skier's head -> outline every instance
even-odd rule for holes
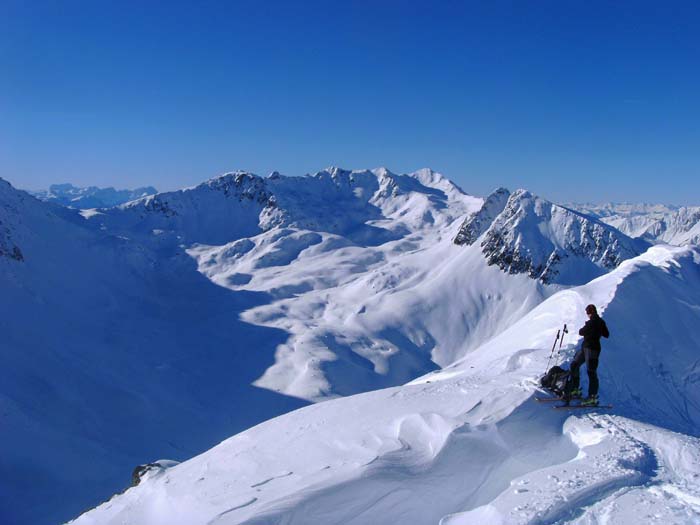
[[[590,316],[597,315],[597,311],[596,307],[592,304],[590,304],[586,306],[585,310],[588,316],[589,315]]]

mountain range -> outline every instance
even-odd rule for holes
[[[653,243],[664,243],[676,245],[692,245],[700,243],[700,206],[675,206],[647,204],[621,204],[610,203],[602,205],[578,204],[569,205],[573,208],[596,217],[632,237],[643,239]]]
[[[29,192],[34,196],[42,200],[55,203],[74,208],[83,209],[111,207],[149,195],[156,194],[157,190],[152,186],[138,188],[131,190],[117,190],[113,187],[101,188],[95,186],[83,187],[77,187],[69,183],[51,185],[48,190]]]
[[[602,381],[626,420],[605,423],[610,435],[626,432],[636,444],[643,425],[656,425],[691,442],[698,429],[697,366],[692,349],[697,312],[696,283],[698,256],[694,248],[652,247],[662,239],[622,233],[601,213],[552,203],[525,190],[498,189],[485,198],[471,195],[429,168],[401,176],[384,169],[350,171],[332,167],[304,178],[232,172],[184,190],[148,195],[113,206],[76,209],[37,199],[0,180],[0,272],[4,366],[0,374],[0,396],[4,422],[15,431],[0,435],[1,449],[14,451],[0,465],[3,476],[14,481],[0,497],[0,513],[13,523],[54,523],[72,518],[128,486],[133,466],[150,464],[138,486],[77,520],[81,523],[332,523],[380,523],[395,508],[425,524],[470,511],[502,514],[510,501],[499,488],[526,474],[551,467],[561,479],[561,465],[592,444],[601,432],[582,425],[562,429],[565,420],[532,403],[533,380],[543,368],[557,324],[579,324],[586,300],[600,304],[623,336],[612,345],[611,370],[635,359],[631,349],[643,350],[647,367],[631,368],[639,384],[634,389],[610,374]],[[635,330],[645,290],[665,309],[660,334]],[[514,437],[542,432],[558,452],[546,458],[529,441],[517,447]],[[488,489],[453,497],[449,483],[485,483]],[[435,504],[419,511],[417,489],[435,484]],[[613,454],[624,445],[612,436],[595,458]],[[465,452],[465,447],[486,447],[482,460]],[[513,444],[511,452],[487,444],[493,440]],[[455,465],[477,469],[461,480]],[[655,404],[642,399],[641,386],[654,394]],[[661,359],[663,346],[673,349],[673,360]],[[500,457],[508,466],[490,475]],[[672,493],[691,494],[674,481]],[[561,357],[574,350],[573,334]],[[653,468],[637,468],[651,481]],[[661,453],[643,457],[661,463]]]

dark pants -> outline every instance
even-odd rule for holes
[[[589,381],[589,388],[588,392],[589,398],[598,394],[599,383],[597,373],[600,351],[588,348],[583,348],[576,353],[570,367],[570,379],[567,384],[566,393],[568,398],[572,390],[580,388],[580,368],[585,362]]]

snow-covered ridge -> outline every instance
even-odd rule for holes
[[[634,240],[600,221],[533,195],[525,190],[518,190],[511,194],[500,188],[487,198],[481,209],[467,218],[461,227],[454,241],[457,245],[470,245],[478,241],[489,264],[494,265],[509,273],[524,273],[545,283],[557,283],[570,284],[585,274],[589,279],[617,266],[624,260],[637,255],[648,246],[643,242]]]
[[[205,453],[159,474],[76,519],[76,525],[137,523],[145,519],[150,524],[378,524],[509,524],[558,523],[575,516],[582,523],[634,523],[657,520],[667,523],[696,523],[700,517],[700,492],[696,482],[700,473],[700,426],[700,395],[697,366],[698,333],[684,328],[700,324],[700,251],[656,247],[588,284],[554,294],[517,323],[456,364],[405,385],[313,405],[269,421],[236,435]],[[601,361],[601,395],[615,406],[612,415],[599,411],[570,414],[533,401],[534,385],[547,363],[554,335],[564,322],[576,327],[584,323],[584,305],[597,303],[611,329],[611,338],[605,341]],[[650,292],[656,299],[656,309],[639,299]],[[575,349],[572,338],[564,346],[568,358]]]
[[[348,171],[338,168],[329,168],[310,176],[288,177],[275,173],[265,178],[246,172],[234,172],[211,179],[197,186],[174,192],[166,192],[144,198],[107,211],[96,219],[112,230],[139,230],[146,233],[156,229],[162,232],[177,232],[185,241],[220,244],[277,227],[293,227],[342,235],[360,244],[376,244],[401,237],[409,230],[440,227],[480,206],[481,199],[469,196],[442,176],[431,170],[421,170],[408,175],[396,175],[385,169]]]
[[[83,187],[77,187],[68,183],[51,185],[48,190],[29,192],[34,196],[42,200],[55,203],[74,208],[83,209],[111,207],[149,195],[157,193],[156,189],[150,186],[133,189],[118,190],[112,187],[100,188],[95,186]]]

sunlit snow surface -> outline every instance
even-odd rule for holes
[[[615,337],[604,346],[603,390],[616,406],[614,414],[697,436],[697,360],[689,350],[697,348],[697,267],[693,253],[658,248],[586,288],[568,292],[562,284],[582,284],[608,271],[597,263],[597,252],[630,257],[628,238],[606,227],[602,236],[581,235],[587,217],[569,214],[566,221],[551,220],[550,203],[521,191],[511,200],[512,224],[505,246],[547,261],[553,245],[563,249],[558,284],[545,285],[507,265],[508,253],[490,252],[506,264],[489,266],[479,243],[459,247],[452,242],[461,223],[484,203],[429,169],[398,176],[383,169],[348,171],[332,168],[307,177],[257,177],[244,172],[229,173],[188,189],[151,196],[113,208],[78,212],[38,201],[0,181],[0,304],[3,308],[0,389],[3,424],[13,431],[0,434],[0,472],[9,482],[0,493],[0,522],[46,524],[72,517],[127,487],[133,466],[160,458],[185,460],[248,428],[223,446],[180,466],[149,472],[141,486],[110,502],[117,523],[193,523],[222,522],[377,523],[388,522],[433,523],[450,514],[477,510],[495,518],[510,504],[497,502],[514,478],[567,461],[594,457],[589,449],[606,444],[601,430],[561,431],[565,416],[531,401],[534,380],[543,372],[553,336],[563,322],[579,327],[586,302],[603,305]],[[679,482],[646,473],[649,482],[687,511],[696,496]],[[340,399],[335,398],[398,385],[446,366],[412,385]],[[81,519],[110,522],[104,506]],[[332,399],[258,426],[254,425],[313,402]],[[571,506],[562,505],[543,522],[559,522]],[[214,454],[208,468],[218,475],[202,473],[199,459]],[[195,469],[190,481],[175,474]],[[564,348],[571,354],[574,337],[570,335]],[[577,499],[587,507],[591,492]]]
[[[411,524],[696,523],[700,520],[700,411],[698,356],[700,312],[700,252],[693,248],[656,247],[586,285],[556,293],[515,324],[444,370],[433,372],[406,385],[324,402],[283,415],[236,435],[203,454],[152,477],[76,520],[76,524]],[[565,322],[574,327],[584,323],[583,307],[590,302],[598,304],[612,331],[601,356],[601,395],[616,406],[612,411],[595,410],[569,414],[535,402],[535,379],[544,371],[555,332]],[[564,346],[568,358],[574,349],[571,339]]]

